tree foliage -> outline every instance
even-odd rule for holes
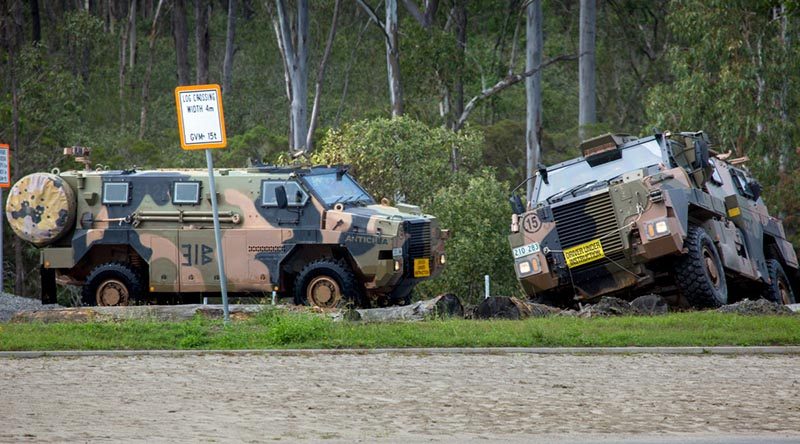
[[[475,171],[480,163],[483,143],[482,133],[468,129],[457,134],[443,127],[432,127],[408,117],[391,119],[383,118],[360,121],[343,125],[340,129],[330,129],[321,142],[321,149],[313,158],[314,162],[328,164],[348,164],[352,166],[352,172],[364,186],[376,196],[426,206],[431,203],[435,193],[455,181],[460,175]],[[453,151],[457,153],[458,172],[453,166],[452,158]]]

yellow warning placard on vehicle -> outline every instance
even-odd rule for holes
[[[571,268],[585,264],[602,258],[605,256],[600,239],[596,239],[564,250],[564,255],[566,260],[567,266]]]
[[[424,258],[422,259],[414,259],[414,277],[430,277],[430,259]]]

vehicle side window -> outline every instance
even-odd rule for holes
[[[123,205],[128,204],[130,195],[130,184],[127,182],[105,182],[103,185],[103,191],[102,204],[112,204]]]
[[[173,182],[173,191],[172,200],[173,204],[184,204],[195,205],[199,203],[200,199],[200,182],[196,181],[187,181],[183,182]]]
[[[266,180],[262,182],[262,194],[261,198],[262,206],[273,207],[277,206],[275,191],[276,187],[283,185],[285,188],[289,207],[303,207],[308,201],[308,195],[300,186],[296,181]]]

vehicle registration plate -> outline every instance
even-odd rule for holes
[[[430,259],[424,258],[422,259],[414,259],[414,277],[430,277]]]
[[[512,249],[514,258],[517,259],[540,251],[540,245],[536,242],[535,242],[519,247]]]
[[[600,239],[596,239],[567,249],[563,251],[568,268],[572,268],[601,259],[605,256]]]

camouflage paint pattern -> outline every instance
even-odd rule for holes
[[[627,172],[610,181],[606,187],[555,202],[536,202],[521,214],[513,214],[509,240],[512,249],[534,244],[536,252],[515,258],[516,274],[525,292],[532,298],[541,292],[552,291],[572,295],[577,300],[586,300],[612,293],[653,284],[658,267],[671,257],[684,253],[684,244],[690,222],[704,228],[715,242],[725,269],[730,274],[754,281],[769,283],[765,252],[769,249],[772,256],[780,259],[788,273],[796,275],[798,262],[794,249],[786,239],[781,220],[770,216],[762,200],[749,193],[752,178],[746,170],[715,157],[709,159],[708,180],[702,181],[702,187],[696,186],[693,177],[702,173],[675,162],[670,150],[675,150],[677,142],[667,137],[656,136],[663,153],[662,162]],[[598,239],[602,246],[605,257],[571,268],[567,266],[563,250]],[[648,235],[648,226],[663,221],[668,229],[664,234]],[[635,145],[637,140],[624,145]],[[737,186],[737,175],[742,178]]]
[[[370,197],[367,203],[327,205],[305,179],[309,175],[345,173],[336,167],[292,168],[261,167],[244,169],[217,169],[215,173],[228,288],[232,292],[264,292],[289,290],[294,276],[308,263],[321,258],[340,258],[346,260],[370,297],[401,298],[417,281],[438,275],[443,268],[444,242],[448,232],[440,229],[435,218],[420,212],[408,213],[391,206],[375,204]],[[53,177],[73,193],[69,235],[57,240],[42,241],[42,266],[55,269],[60,281],[80,285],[96,265],[121,260],[147,272],[150,293],[215,293],[220,291],[206,170],[175,170],[135,171],[67,171]],[[286,209],[262,201],[263,181],[275,182],[297,192]],[[199,183],[199,200],[194,203],[173,203],[175,182]],[[128,185],[127,202],[104,204],[105,184]],[[415,277],[408,262],[423,258],[429,261],[430,277]],[[31,215],[17,211],[17,225],[30,225]],[[423,256],[413,256],[409,246],[422,243],[424,247]],[[411,234],[407,227],[424,227]]]
[[[21,238],[38,246],[42,246],[54,241],[69,232],[75,219],[75,208],[76,204],[73,190],[64,184],[62,179],[55,175],[47,173],[36,173],[23,177],[10,189],[6,205],[6,217],[14,233]]]

